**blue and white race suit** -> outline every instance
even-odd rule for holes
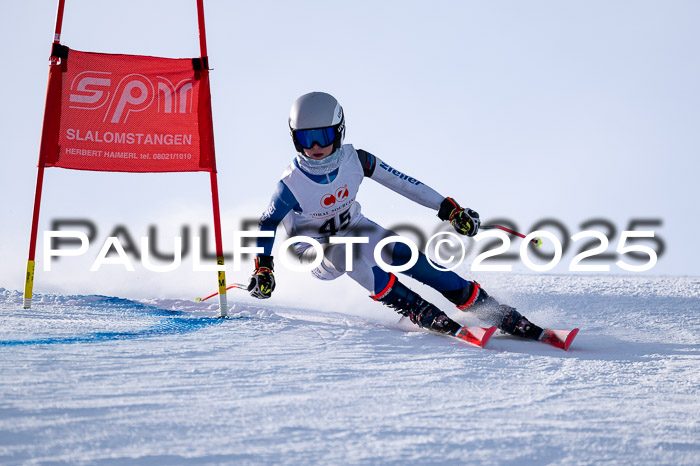
[[[261,230],[275,232],[279,223],[283,224],[289,236],[309,236],[324,245],[324,260],[312,273],[316,277],[323,280],[335,279],[345,273],[371,293],[377,293],[389,283],[390,275],[379,267],[374,260],[374,248],[382,238],[396,234],[365,218],[356,199],[362,180],[369,178],[417,203],[437,211],[445,197],[420,181],[397,170],[370,153],[346,144],[339,148],[341,160],[338,168],[325,175],[313,175],[303,170],[296,159],[284,171],[270,202],[259,223]],[[459,289],[468,283],[453,272],[439,271],[431,266],[421,252],[418,262],[404,273],[440,291]],[[382,251],[382,259],[389,264],[402,264],[408,261],[411,253],[409,247],[402,243],[389,243]],[[352,236],[369,238],[369,243],[353,244],[353,270],[346,270],[346,244],[329,244],[330,236]],[[308,243],[297,243],[295,247],[301,259],[307,258],[313,250]],[[259,238],[258,246],[262,247],[265,255],[271,255],[274,238]]]

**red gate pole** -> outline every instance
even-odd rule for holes
[[[209,133],[212,152],[212,168],[210,172],[214,225],[215,240],[217,260],[217,265],[221,267],[218,271],[218,288],[220,317],[227,317],[227,298],[226,294],[227,290],[224,267],[224,259],[221,228],[216,163],[214,150],[213,131],[213,126]],[[209,87],[209,73],[204,14],[203,4],[203,0],[197,0],[200,52],[202,63],[202,77],[208,93]],[[211,105],[207,105],[208,121],[212,122],[211,109]]]
[[[37,177],[33,211],[32,225],[31,229],[29,250],[25,281],[24,298],[23,309],[30,309],[32,300],[35,264],[36,243],[38,232],[38,225],[43,183],[46,152],[43,148],[43,142],[40,147]],[[60,39],[63,17],[65,0],[58,0],[57,14],[54,38],[52,45],[60,44]],[[54,90],[51,83],[56,81],[51,79],[53,72],[58,66],[58,58],[52,55],[50,59],[50,65],[49,82],[47,86],[47,100],[46,105],[48,108],[50,96]],[[42,130],[42,141],[47,131],[46,131],[52,117],[45,109],[44,120]]]

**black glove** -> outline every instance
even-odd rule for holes
[[[260,255],[255,258],[255,270],[253,274],[250,278],[247,290],[250,292],[251,296],[261,299],[266,299],[271,297],[272,292],[275,288],[275,280],[273,272],[273,256]]]
[[[475,236],[480,226],[480,221],[479,214],[475,211],[471,209],[464,209],[455,201],[451,198],[447,197],[443,201],[438,212],[438,217],[443,220],[448,220],[458,233],[469,236]]]

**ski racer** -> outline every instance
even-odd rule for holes
[[[314,92],[300,96],[292,106],[289,118],[291,137],[297,154],[282,176],[268,206],[259,221],[259,230],[275,232],[281,222],[290,237],[301,235],[312,237],[324,246],[323,261],[311,273],[320,280],[333,280],[345,274],[369,292],[371,298],[393,308],[419,326],[438,332],[453,335],[462,327],[438,308],[404,285],[395,275],[380,268],[374,259],[374,247],[384,238],[395,234],[363,216],[356,196],[363,180],[369,178],[419,204],[436,211],[439,218],[450,223],[459,234],[475,236],[481,226],[477,211],[462,207],[452,198],[443,196],[415,178],[405,175],[369,152],[344,144],[345,122],[343,108],[333,96],[322,92]],[[540,339],[544,329],[531,323],[514,308],[497,302],[476,281],[468,281],[451,271],[439,270],[433,267],[423,253],[419,253],[418,262],[403,273],[435,289],[462,311],[473,312],[480,320],[509,334],[535,340]],[[274,237],[258,238],[258,245],[264,252],[255,257],[255,268],[248,285],[249,294],[260,299],[269,298],[275,288],[274,265],[271,254]],[[388,265],[406,264],[413,253],[405,243],[393,242],[382,248],[382,258]],[[331,236],[368,237],[369,243],[353,244],[354,256],[351,270],[346,270],[346,244],[330,244]],[[293,244],[301,261],[312,259],[316,251],[307,242]]]

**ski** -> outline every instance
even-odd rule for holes
[[[459,339],[479,347],[483,348],[498,328],[495,326],[489,328],[473,326],[461,326],[454,335],[445,333],[442,333],[424,328],[420,329],[429,333],[446,337]],[[397,324],[400,325],[406,321],[413,325],[407,317],[402,316]]]
[[[576,328],[572,330],[562,330],[544,329],[544,333],[539,341],[567,351],[578,333],[580,329]]]
[[[453,337],[483,348],[497,329],[496,325],[490,328],[467,326],[462,326]]]

